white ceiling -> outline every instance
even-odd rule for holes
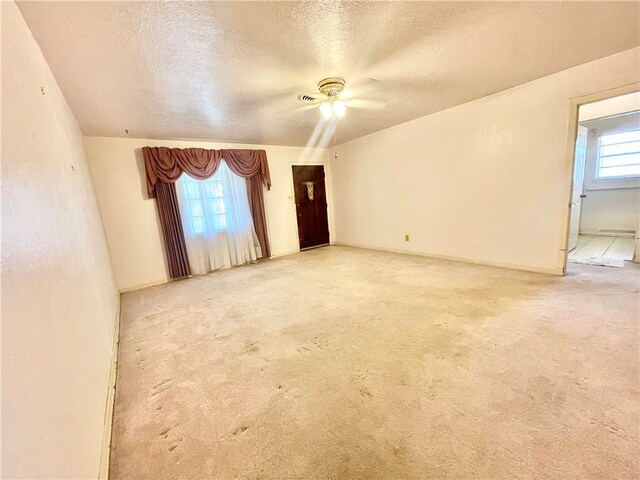
[[[152,138],[192,138],[234,142],[295,145],[307,145],[321,114],[315,109],[303,109],[295,96],[300,90],[313,90],[317,81],[326,76],[341,76],[347,80],[347,94],[386,101],[373,110],[350,108],[337,127],[336,139],[339,143],[577,65],[640,45],[640,3],[632,2],[250,2],[19,2],[20,8],[86,135],[125,136]],[[331,136],[314,136],[313,142],[334,142]]]

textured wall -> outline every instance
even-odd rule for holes
[[[197,141],[183,141],[97,137],[86,137],[85,142],[114,266],[118,287],[124,290],[146,285],[167,282],[167,274],[161,232],[157,217],[155,201],[147,198],[144,165],[141,153],[142,146],[163,146],[181,148],[193,147],[210,148],[253,148],[266,149],[272,181],[272,189],[265,193],[266,214],[272,255],[277,256],[299,251],[291,166],[295,163],[327,164],[326,149],[307,149],[296,147],[227,144]],[[330,170],[326,168],[328,195],[330,231],[332,226]]]
[[[115,320],[119,310],[119,300],[80,130],[15,3],[2,2],[2,451],[2,478],[97,478],[99,467]]]
[[[329,151],[338,153],[338,160],[331,158],[335,217],[335,241],[460,258],[479,262],[509,265],[544,271],[559,271],[564,245],[561,236],[567,217],[572,166],[566,159],[570,99],[640,81],[638,58],[640,50],[635,48],[446,110],[345,143]],[[410,234],[411,242],[404,242],[404,233]]]

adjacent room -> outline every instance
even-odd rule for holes
[[[496,479],[500,478],[637,479],[640,468],[640,2],[532,2],[156,1],[5,1],[1,2],[1,400],[0,477],[4,479]]]
[[[633,261],[640,219],[640,94],[636,92],[580,106],[579,122],[576,145],[569,239],[569,262],[618,267],[623,267],[625,261]]]

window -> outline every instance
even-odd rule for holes
[[[232,173],[224,158],[213,177],[205,180],[197,180],[184,173],[176,183],[176,190],[182,224],[191,273],[196,275],[227,266],[238,265],[253,261],[262,256],[262,251],[253,224],[247,191],[247,179]]]
[[[182,205],[184,212],[183,214],[188,224],[184,226],[187,232],[192,235],[201,235],[205,234],[207,223],[210,223],[205,219],[212,219],[215,231],[225,231],[227,226],[226,211],[224,196],[224,189],[222,179],[222,171],[219,169],[214,176],[209,179],[203,181],[197,180],[184,173],[179,180],[182,200]]]
[[[627,131],[629,132],[604,135],[600,137],[599,141],[596,177],[600,179],[625,177],[640,176],[640,130]]]

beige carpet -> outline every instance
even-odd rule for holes
[[[616,269],[574,264],[565,278],[343,247],[328,247],[124,295],[111,465],[112,479],[222,479],[493,478],[632,479],[639,475],[639,302],[637,265]]]

